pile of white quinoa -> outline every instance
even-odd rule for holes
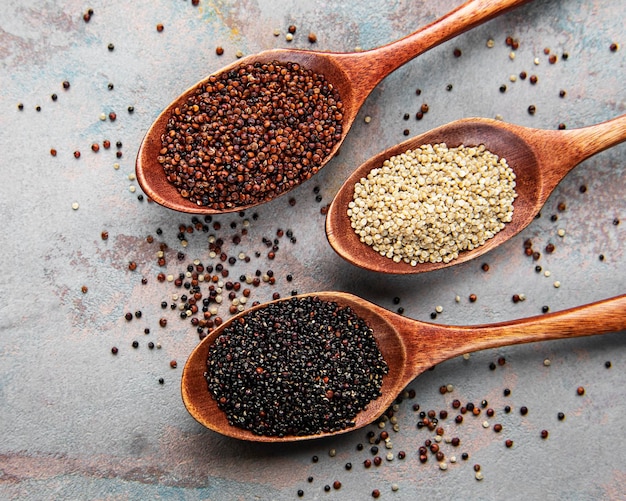
[[[449,262],[458,257],[460,251],[477,248],[500,231],[512,218],[513,202],[517,195],[515,191],[515,174],[504,159],[488,151],[484,146],[448,148],[445,143],[432,145],[428,144],[392,157],[384,162],[380,168],[375,168],[355,185],[354,195],[347,212],[354,230],[362,241],[384,256],[396,262],[404,261],[414,266],[420,263]]]

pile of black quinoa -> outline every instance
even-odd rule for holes
[[[212,76],[194,92],[184,104],[174,109],[162,137],[162,146],[158,160],[163,167],[168,181],[176,187],[182,196],[198,205],[220,210],[235,208],[268,201],[293,188],[316,173],[342,136],[342,104],[337,90],[321,74],[317,74],[296,63],[266,63],[242,64],[233,70]]]
[[[230,424],[266,436],[287,436],[310,435],[343,430],[354,425],[354,417],[373,400],[379,397],[383,378],[389,369],[379,350],[371,329],[352,309],[315,297],[293,297],[247,313],[223,331],[210,348],[205,376],[211,393],[228,418]]]

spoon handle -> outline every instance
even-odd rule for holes
[[[341,63],[349,78],[361,87],[361,91],[366,97],[373,88],[389,74],[409,61],[432,48],[499,15],[531,1],[532,0],[470,0],[433,22],[413,33],[399,40],[380,47],[359,53],[351,53],[337,54],[337,59],[342,59]]]
[[[438,339],[439,349],[428,363],[432,365],[459,355],[476,351],[532,342],[578,337],[615,332],[626,329],[626,294],[612,298],[561,311],[528,318],[492,324],[472,326],[439,326],[427,323],[427,328],[420,322],[418,329],[412,328],[412,344],[415,348],[409,356],[413,361],[413,366],[421,373],[420,366],[424,366],[424,360],[420,353],[420,337],[425,346],[435,344],[434,338]]]
[[[547,166],[544,170],[545,177],[544,186],[544,201],[564,176],[578,164],[594,155],[626,140],[626,113],[616,118],[591,126],[569,130],[548,131],[535,129],[528,129],[534,137],[527,137],[535,146],[535,152],[539,158],[540,162]]]

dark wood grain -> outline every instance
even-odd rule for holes
[[[267,51],[241,59],[222,69],[219,73],[224,73],[241,64],[272,61],[295,62],[323,76],[338,89],[344,107],[342,136],[331,152],[324,160],[322,166],[327,164],[336,154],[349,131],[360,108],[373,89],[390,73],[418,55],[472,28],[512,9],[529,2],[531,0],[471,0],[432,23],[396,42],[368,51],[352,53],[337,53],[280,49]],[[157,203],[176,211],[199,214],[212,214],[245,210],[258,204],[237,206],[226,210],[220,210],[199,206],[182,197],[174,186],[167,181],[163,168],[157,161],[161,147],[161,137],[173,109],[186,101],[196,88],[206,82],[207,77],[184,92],[170,103],[155,120],[143,139],[136,161],[136,172],[139,183],[145,194]]]
[[[390,370],[383,380],[382,396],[370,404],[368,408],[357,415],[355,427],[341,432],[304,436],[270,437],[258,436],[249,431],[229,425],[225,415],[210,394],[204,375],[209,348],[225,327],[247,312],[242,312],[215,330],[200,343],[189,357],[183,371],[181,387],[183,401],[189,412],[198,422],[210,429],[227,436],[243,440],[266,442],[300,441],[342,433],[363,427],[372,422],[384,413],[406,386],[418,375],[439,363],[456,356],[480,350],[518,344],[614,332],[626,329],[626,295],[562,311],[529,318],[488,325],[468,326],[449,326],[417,321],[394,313],[351,294],[339,292],[319,292],[306,295],[336,302],[343,306],[349,306],[370,325]],[[264,308],[266,303],[253,308]]]
[[[462,119],[429,131],[390,148],[376,155],[357,168],[345,182],[335,197],[328,210],[326,222],[326,233],[330,244],[339,255],[356,266],[373,271],[395,274],[413,274],[436,270],[464,262],[482,255],[505,242],[530,224],[542,207],[550,194],[568,172],[585,159],[626,139],[626,114],[615,119],[585,128],[570,130],[542,130],[523,127],[491,119],[473,118]],[[445,142],[449,147],[485,145],[487,149],[505,159],[516,175],[516,191],[518,196],[514,202],[513,219],[498,233],[483,245],[470,251],[462,251],[457,258],[447,263],[425,263],[414,266],[404,262],[397,263],[383,256],[361,241],[352,228],[347,212],[348,204],[353,199],[354,185],[374,168],[380,167],[386,159],[425,144],[433,144]]]

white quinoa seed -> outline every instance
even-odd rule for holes
[[[392,157],[355,184],[353,198],[348,207],[347,213],[351,220],[351,224],[361,241],[395,262],[403,261],[413,266],[422,263],[450,262],[464,250],[471,250],[483,244],[501,230],[512,218],[515,194],[515,175],[504,160],[491,153],[483,146],[450,148],[443,144],[425,145]]]
[[[73,210],[78,210],[79,206],[80,205],[76,202],[72,203],[72,206],[71,206]]]

